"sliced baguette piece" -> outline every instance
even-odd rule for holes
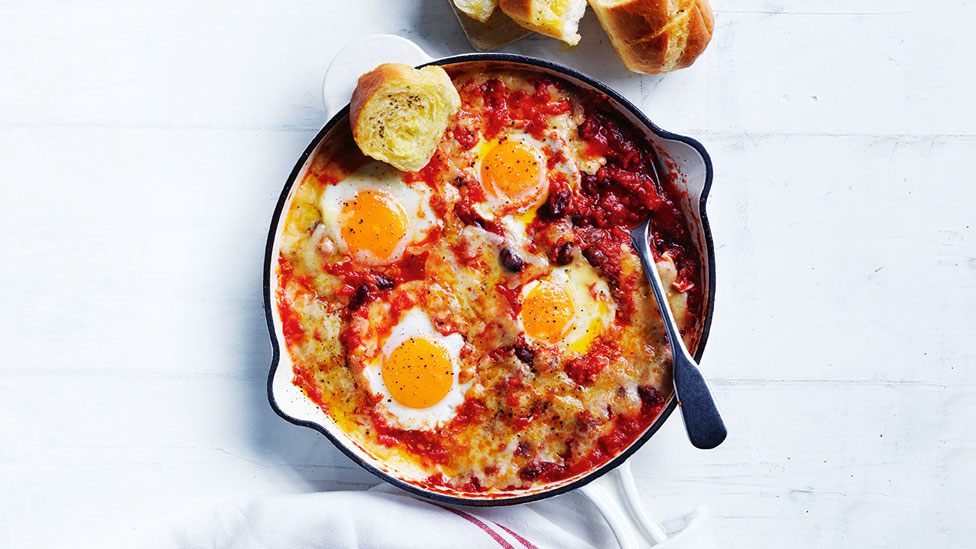
[[[571,45],[576,45],[581,38],[578,32],[578,25],[585,12],[586,6],[586,0],[499,0],[499,6],[503,12],[520,25],[526,28],[561,40]]]
[[[487,22],[496,9],[498,4],[498,0],[452,0],[454,4],[459,10],[473,18],[483,23]]]
[[[364,154],[392,165],[402,171],[416,171],[424,167],[431,159],[448,125],[460,108],[460,97],[447,73],[440,66],[429,66],[418,70],[404,64],[386,63],[361,76],[351,98],[350,119],[354,139]]]
[[[706,48],[711,38],[714,25],[714,16],[708,0],[588,0],[602,26],[610,38],[617,53],[630,71],[647,74],[656,74],[672,71],[690,66]]]

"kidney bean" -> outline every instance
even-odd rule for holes
[[[554,263],[559,266],[565,266],[572,262],[573,258],[574,246],[573,242],[566,241],[556,247],[554,255]]]
[[[521,272],[524,267],[524,263],[518,255],[509,248],[505,247],[500,252],[499,257],[501,265],[510,272],[515,273]]]
[[[356,310],[366,301],[369,296],[369,287],[364,283],[359,285],[356,291],[351,298],[348,306],[350,310]]]
[[[535,353],[533,350],[527,347],[516,345],[514,349],[514,352],[517,358],[524,363],[531,366],[533,364]]]
[[[607,259],[605,253],[595,246],[590,246],[583,250],[583,255],[592,266],[597,267],[601,266]]]
[[[553,190],[550,194],[545,204],[539,208],[537,214],[540,218],[551,220],[561,218],[569,211],[571,203],[571,195],[567,190],[563,189]]]

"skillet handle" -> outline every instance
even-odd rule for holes
[[[326,72],[323,82],[323,97],[327,118],[331,118],[349,103],[353,91],[360,75],[373,69],[380,64],[390,62],[398,62],[413,66],[430,62],[433,58],[416,44],[408,39],[388,34],[379,34],[362,37],[350,43],[336,54]]]
[[[602,477],[579,489],[598,509],[607,521],[616,538],[621,549],[633,549],[655,545],[667,541],[666,535],[660,525],[647,514],[640,500],[629,462],[625,462]],[[638,528],[633,527],[636,521]]]

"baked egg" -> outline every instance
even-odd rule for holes
[[[423,240],[436,222],[429,203],[429,192],[422,183],[409,186],[402,180],[402,173],[382,162],[371,161],[335,184],[327,186],[321,195],[319,206],[327,235],[347,254],[364,264],[375,265],[392,263],[399,259],[410,244]]]
[[[472,149],[475,156],[474,168],[485,190],[486,200],[473,206],[483,218],[494,220],[504,227],[507,245],[516,250],[521,258],[541,266],[546,262],[541,258],[536,258],[530,253],[526,227],[536,218],[537,210],[547,200],[551,172],[563,172],[571,186],[576,186],[581,176],[573,161],[565,158],[553,160],[568,148],[565,140],[556,130],[549,132],[544,141],[520,131],[514,131],[499,139],[481,140]]]
[[[553,129],[542,141],[520,131],[513,131],[500,138],[479,141],[472,149],[475,158],[474,167],[478,178],[485,190],[488,199],[479,213],[488,216],[517,216],[530,213],[530,221],[536,209],[547,199],[550,171],[564,172],[571,186],[578,182],[580,176],[575,164],[568,160],[550,161],[554,156],[568,149],[565,138]]]
[[[430,430],[446,424],[455,415],[457,407],[463,403],[465,393],[472,383],[458,384],[459,354],[465,339],[459,334],[443,335],[434,328],[427,314],[417,307],[406,312],[394,327],[382,347],[381,357],[365,364],[364,373],[371,391],[382,398],[377,405],[386,415],[391,424],[406,430]]]
[[[578,259],[569,265],[553,269],[549,275],[533,280],[522,287],[519,300],[521,306],[518,318],[519,325],[527,340],[543,344],[559,346],[581,354],[586,353],[593,341],[614,321],[616,309],[607,284],[587,262]]]
[[[479,142],[473,149],[476,159],[475,169],[488,197],[488,206],[494,213],[523,213],[538,206],[546,197],[548,185],[546,156],[543,151],[545,145],[532,137],[524,134],[509,134],[505,138]]]

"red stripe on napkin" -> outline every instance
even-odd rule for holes
[[[455,514],[467,520],[478,527],[486,533],[502,547],[506,549],[516,549],[486,524],[475,517],[462,511],[451,508],[438,505],[438,506]]]
[[[528,549],[538,549],[536,546],[515,532],[501,524],[493,521],[492,522],[496,525],[504,530],[510,535],[516,539],[524,546]]]

